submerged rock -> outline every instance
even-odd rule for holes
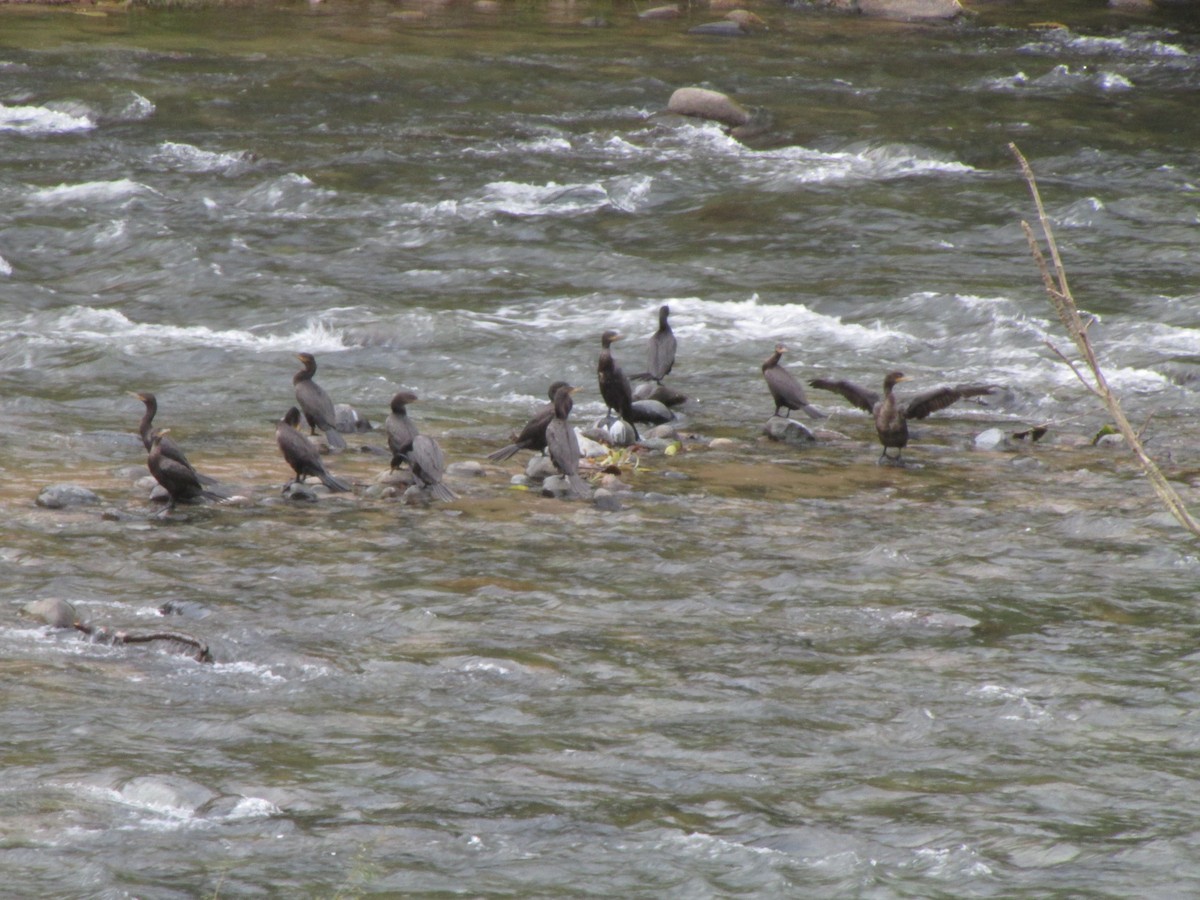
[[[958,0],[828,0],[827,5],[833,8],[870,17],[909,22],[922,21],[947,21],[957,18],[965,13],[965,9]]]
[[[36,499],[36,504],[41,507],[49,509],[59,509],[100,504],[100,497],[90,490],[81,486],[66,483],[51,485],[43,488]]]
[[[311,489],[306,485],[299,482],[292,482],[282,492],[284,498],[288,501],[314,503],[318,502],[318,497],[315,491]]]
[[[763,430],[764,435],[769,439],[791,444],[808,444],[815,443],[816,439],[812,431],[800,422],[794,419],[777,416],[772,416],[767,422]]]
[[[593,503],[598,510],[607,511],[617,511],[621,510],[623,504],[619,496],[612,491],[606,488],[599,488],[594,492],[593,499]]]
[[[74,606],[67,601],[56,598],[45,598],[27,603],[22,608],[23,613],[55,628],[72,628],[79,617]]]
[[[678,18],[681,14],[679,6],[675,4],[671,4],[651,8],[639,14],[638,18],[644,20],[662,20]]]
[[[667,108],[668,112],[686,116],[716,121],[731,127],[743,126],[750,122],[751,114],[725,94],[716,91],[695,87],[678,88],[671,96]]]
[[[726,19],[717,21],[704,23],[688,29],[688,33],[694,35],[725,37],[745,37],[751,32],[739,22]]]

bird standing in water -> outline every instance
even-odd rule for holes
[[[546,429],[546,440],[548,453],[557,470],[566,478],[573,494],[579,497],[587,497],[587,486],[578,473],[581,454],[577,437],[573,426],[569,423],[568,418],[573,406],[572,396],[579,388],[564,384],[556,391],[553,403],[553,417]]]
[[[407,460],[415,439],[419,433],[416,424],[407,416],[407,405],[418,400],[417,394],[409,391],[398,391],[392,398],[390,405],[391,412],[385,422],[388,446],[392,453],[391,468],[396,469]]]
[[[522,450],[531,450],[537,452],[546,451],[546,428],[554,417],[553,399],[559,387],[565,386],[566,382],[556,381],[551,384],[548,392],[551,402],[541,407],[525,425],[519,434],[514,435],[511,443],[500,449],[488,454],[487,458],[497,462],[506,460]]]
[[[649,340],[647,352],[647,372],[633,376],[631,380],[652,380],[661,385],[662,381],[672,370],[676,356],[677,342],[668,320],[670,309],[666,304],[659,307],[659,328]]]
[[[297,357],[305,367],[293,376],[295,398],[309,425],[311,434],[315,434],[318,427],[324,434],[332,450],[345,450],[346,444],[336,427],[336,416],[333,403],[327,392],[313,380],[317,367],[314,356],[309,353],[298,353]]]
[[[435,498],[446,501],[453,501],[457,496],[442,482],[445,472],[446,464],[443,452],[434,439],[426,435],[418,434],[414,439],[407,458],[414,477],[414,483],[419,487],[429,489]]]
[[[170,429],[165,429],[160,432],[159,451],[160,456],[174,461],[191,471],[201,485],[214,485],[218,483],[216,479],[199,473],[188,460],[181,447],[172,438],[165,436]],[[151,451],[154,437],[152,424],[157,412],[157,397],[151,392],[133,392],[130,394],[144,403],[145,410],[139,425],[139,434],[147,451]]]
[[[634,415],[632,407],[633,395],[630,381],[614,358],[610,346],[623,337],[615,330],[607,330],[601,335],[602,349],[598,359],[597,372],[600,392],[610,413],[614,413],[630,425],[633,430],[635,440],[640,440],[636,427],[632,424]]]
[[[326,469],[316,448],[310,440],[297,429],[301,419],[300,410],[293,405],[276,425],[276,436],[277,444],[285,460],[295,473],[295,477],[284,485],[284,492],[295,482],[303,483],[305,478],[309,476],[317,477],[331,492],[350,492],[352,487],[331,475]]]
[[[901,372],[893,370],[884,377],[882,395],[845,380],[812,379],[809,383],[813,388],[836,392],[855,406],[872,414],[878,436],[883,448],[879,462],[887,460],[900,462],[903,449],[907,444],[909,437],[907,421],[911,419],[921,419],[964,398],[986,395],[997,389],[995,385],[963,385],[940,387],[901,401],[894,393],[895,384],[909,379]],[[891,457],[888,453],[889,448],[897,449],[897,456]]]
[[[761,369],[775,404],[774,415],[778,416],[781,408],[787,410],[783,417],[790,417],[790,410],[802,409],[813,419],[825,418],[825,414],[809,404],[803,388],[791,374],[779,362],[787,348],[782,344],[776,344],[773,354],[762,364]]]
[[[147,463],[149,470],[157,482],[167,491],[169,498],[168,506],[164,513],[172,511],[178,502],[188,502],[198,499],[220,500],[225,498],[204,488],[195,471],[185,460],[181,461],[162,448],[169,429],[163,429],[152,434]]]

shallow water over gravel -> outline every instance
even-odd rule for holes
[[[382,6],[233,13],[17,14],[0,16],[0,569],[3,573],[0,861],[11,896],[162,897],[423,895],[534,896],[1181,897],[1200,890],[1197,783],[1197,546],[1166,514],[1124,450],[1088,444],[1105,418],[1044,340],[1065,346],[1018,226],[1034,212],[1006,147],[1015,140],[1038,171],[1080,305],[1102,317],[1092,330],[1110,379],[1177,488],[1196,506],[1197,244],[1200,42],[1187,21],[1100,13],[1062,4],[1063,29],[1032,28],[998,8],[956,27],[912,29],[767,6],[769,31],[726,42],[683,33],[710,14],[654,24],[613,8],[610,29],[583,29],[559,6],[491,15],[450,7],[416,18]],[[486,463],[559,377],[580,385],[574,418],[585,425],[603,412],[593,371],[603,329],[624,331],[617,357],[637,372],[660,304],[669,303],[681,353],[669,382],[686,393],[678,454],[642,453],[617,512],[513,488],[526,459]],[[410,413],[455,462],[483,461],[482,474],[451,474],[458,501],[426,508],[363,495],[387,465],[379,432],[348,436],[352,451],[326,459],[357,493],[288,504],[272,424],[290,404],[301,350],[316,353],[322,385],[378,423],[399,386],[420,394]],[[811,448],[763,441],[770,401],[758,368],[779,340],[797,377],[845,377],[875,387],[886,370],[904,369],[913,393],[947,382],[994,381],[1004,390],[919,422],[903,468],[881,466],[869,419],[829,393],[809,397],[830,415]],[[160,418],[196,464],[246,500],[185,508],[163,520],[147,498],[136,389],[158,394]],[[774,130],[744,145],[710,125],[658,115],[675,87],[701,83],[773,112]],[[131,632],[173,629],[210,644],[211,666],[163,644],[111,646],[21,616],[30,599],[66,598],[88,622]],[[63,481],[95,490],[99,504],[65,511],[34,506],[40,488]],[[994,452],[972,449],[976,434],[1047,423],[1047,438]]]

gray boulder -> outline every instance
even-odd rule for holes
[[[72,628],[79,617],[73,605],[64,600],[56,598],[46,598],[29,602],[22,607],[23,613],[55,628]]]
[[[59,509],[99,504],[101,498],[89,489],[77,485],[67,484],[56,484],[47,486],[41,491],[36,499],[36,504],[41,507],[49,509]]]
[[[633,418],[634,423],[644,423],[654,425],[660,425],[674,420],[675,414],[665,405],[657,400],[645,399],[632,402]]]
[[[366,417],[361,415],[356,409],[349,405],[344,403],[335,405],[335,428],[342,433],[360,433],[372,431],[373,426]]]
[[[750,113],[726,95],[719,92],[697,87],[678,88],[671,96],[667,108],[668,112],[686,116],[716,121],[731,127],[746,125],[751,119]]]
[[[828,5],[837,9],[859,13],[864,16],[906,22],[935,21],[950,21],[966,13],[964,7],[956,0],[830,0]]]
[[[812,431],[800,422],[794,419],[777,416],[772,416],[767,422],[763,430],[765,436],[769,439],[791,444],[808,444],[815,443],[816,439]]]

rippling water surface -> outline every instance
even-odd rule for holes
[[[949,28],[899,26],[772,6],[757,9],[770,29],[727,41],[685,34],[715,12],[650,23],[624,7],[429,8],[319,6],[262,12],[5,13],[0,38],[0,565],[3,569],[0,863],[13,896],[157,897],[422,895],[543,896],[1181,897],[1199,892],[1196,544],[1167,516],[1123,449],[1089,444],[1106,418],[1045,341],[1065,345],[1019,227],[1035,213],[1006,146],[1014,140],[1032,162],[1107,374],[1177,488],[1195,504],[1200,192],[1200,41],[1190,22],[1057,5],[1065,27],[1031,27],[1025,10],[997,7]],[[601,330],[621,329],[620,360],[638,371],[659,304],[669,303],[681,353],[669,381],[685,393],[678,453],[642,452],[617,512],[513,489],[526,457],[449,476],[459,501],[424,508],[369,494],[386,463],[379,432],[354,435],[329,467],[360,485],[354,496],[288,504],[271,423],[291,404],[296,352],[316,353],[321,384],[377,423],[399,386],[419,393],[411,413],[454,462],[485,461],[560,377],[580,385],[575,418],[584,426],[604,411],[593,375]],[[811,448],[763,441],[771,401],[757,367],[780,340],[793,372],[877,384],[886,370],[904,369],[914,392],[945,382],[994,381],[1004,390],[920,422],[904,468],[880,466],[869,420],[830,393],[810,398],[831,414]],[[158,394],[160,417],[198,465],[247,499],[156,516],[136,429],[139,389]],[[175,629],[209,643],[216,662],[205,666],[161,643],[108,646],[20,615],[29,600],[66,598],[90,624],[133,632]],[[772,128],[741,144],[713,125],[660,114],[675,87],[704,84],[771,113]],[[34,506],[40,489],[62,481],[93,489],[100,504],[61,512]],[[972,449],[980,431],[1049,425],[1045,440],[994,452]],[[576,24],[600,10],[611,28]]]

